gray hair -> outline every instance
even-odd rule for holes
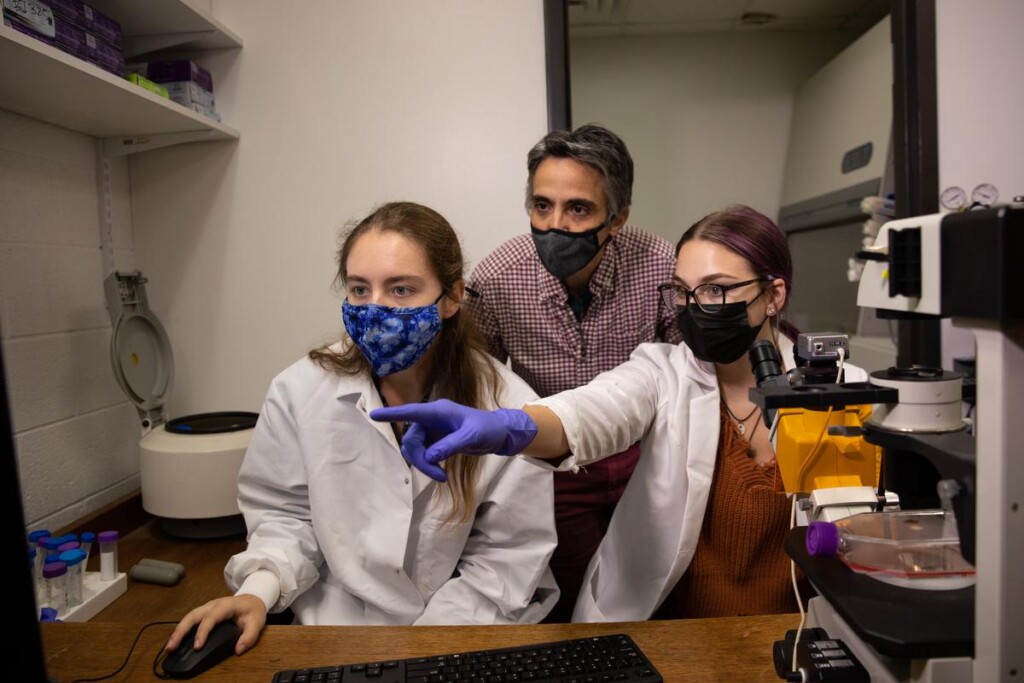
[[[528,153],[528,182],[526,190],[526,207],[530,210],[533,193],[533,184],[535,173],[541,162],[550,157],[571,158],[598,171],[604,180],[604,187],[610,213],[619,216],[630,207],[634,171],[632,158],[623,140],[612,132],[597,124],[586,124],[570,132],[563,130],[553,131],[540,140]]]

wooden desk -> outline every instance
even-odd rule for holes
[[[278,670],[308,666],[363,662],[491,648],[621,632],[629,633],[668,682],[778,682],[772,663],[772,643],[798,624],[798,615],[604,624],[548,624],[528,626],[448,627],[399,627],[267,626],[256,647],[240,657],[231,657],[194,680],[206,682],[269,683]],[[42,623],[49,676],[60,683],[109,674],[121,666],[141,624],[88,622],[64,624]],[[157,681],[152,672],[153,661],[173,627],[160,625],[145,630],[125,669],[110,681]]]
[[[256,647],[241,657],[232,657],[195,680],[269,683],[276,671],[307,666],[364,662],[492,648],[622,632],[630,634],[667,681],[777,682],[772,661],[772,644],[798,625],[799,617],[793,614],[742,618],[642,622],[623,624],[550,624],[526,626],[456,627],[357,627],[267,626]],[[123,663],[142,625],[160,621],[177,622],[188,610],[213,598],[228,595],[222,569],[230,556],[246,547],[244,537],[213,540],[185,540],[168,536],[153,520],[123,536],[119,544],[119,569],[126,571],[143,557],[179,562],[187,568],[181,583],[170,587],[129,582],[128,591],[87,623],[43,623],[42,628],[49,675],[59,683],[111,674]],[[152,626],[143,633],[124,670],[110,681],[153,681],[152,663],[173,629],[173,624]]]

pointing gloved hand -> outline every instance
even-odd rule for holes
[[[425,403],[416,403],[373,410],[370,414],[371,419],[382,421],[399,421],[412,423],[402,439],[402,454],[408,463],[437,481],[446,481],[446,475],[438,463],[458,453],[477,455],[487,454],[514,455],[526,448],[536,436],[537,427],[528,414],[521,410],[505,409],[489,411],[470,408],[445,399]]]

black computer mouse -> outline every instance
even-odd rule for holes
[[[193,644],[198,626],[193,627],[182,640],[177,649],[167,654],[162,665],[163,671],[170,677],[184,679],[196,676],[214,666],[233,654],[236,643],[241,633],[239,628],[231,619],[217,623],[210,632],[205,643],[201,649],[194,649]]]

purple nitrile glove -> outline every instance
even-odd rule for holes
[[[435,480],[446,481],[446,476],[436,464],[458,453],[477,455],[487,454],[516,455],[534,440],[537,432],[536,424],[524,411],[515,409],[481,410],[461,405],[445,399],[432,402],[408,404],[402,406],[381,408],[371,411],[370,416],[373,420],[410,422],[411,426],[402,439],[402,454],[409,463]]]
[[[427,448],[426,442],[428,437],[427,433],[420,423],[414,421],[406,431],[402,438],[401,447],[401,453],[407,462],[434,480],[441,482],[447,481],[447,476],[443,468],[436,464],[426,460],[425,455]]]

